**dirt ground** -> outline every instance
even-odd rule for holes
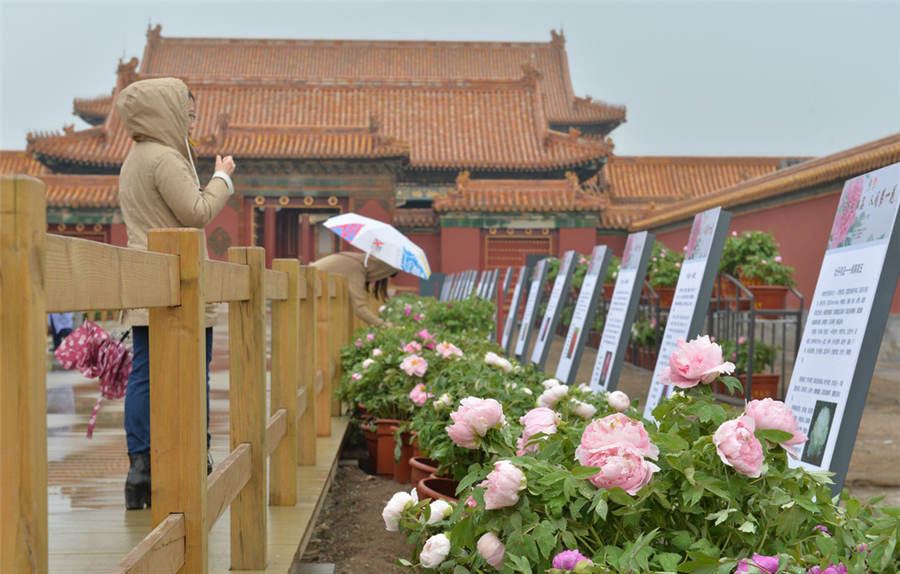
[[[343,454],[344,459],[318,521],[315,532],[302,561],[334,563],[336,574],[367,572],[401,573],[409,571],[393,563],[400,557],[411,559],[411,547],[407,546],[402,535],[384,530],[381,514],[384,505],[396,491],[411,487],[366,474],[367,454],[359,439],[350,438]],[[879,363],[871,383],[845,487],[860,500],[882,495],[886,498],[879,504],[900,507],[900,423],[900,365]],[[644,397],[649,387],[650,371],[625,363],[618,387],[632,397]],[[588,380],[594,360],[594,350],[587,348],[577,381]],[[549,356],[558,358],[561,342],[557,341]],[[545,371],[555,372],[555,364],[548,364]]]

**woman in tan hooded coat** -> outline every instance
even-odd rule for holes
[[[196,155],[189,138],[196,117],[192,95],[183,81],[175,78],[159,78],[135,82],[124,89],[117,99],[117,110],[130,137],[136,142],[123,163],[119,181],[119,201],[128,236],[128,248],[147,250],[147,231],[157,228],[186,227],[203,228],[219,213],[234,190],[230,176],[234,169],[234,162],[230,156],[223,159],[217,156],[215,173],[205,188],[201,188],[195,167]],[[126,312],[126,322],[131,325],[134,350],[132,371],[128,381],[125,400],[125,424],[129,456],[131,464],[125,487],[126,508],[139,509],[150,505],[150,451],[148,314],[145,309]],[[206,315],[207,387],[207,416],[208,412],[208,371],[212,348],[212,326],[215,321],[215,307],[209,306]]]
[[[366,258],[366,254],[354,252],[344,252],[327,256],[314,262],[312,266],[347,278],[352,308],[356,316],[367,323],[378,326],[384,325],[384,321],[369,309],[367,302],[367,291],[371,291],[377,298],[386,299],[386,284],[388,279],[397,274],[399,270],[373,256]]]

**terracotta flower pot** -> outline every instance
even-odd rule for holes
[[[410,480],[411,483],[417,485],[423,479],[432,476],[437,470],[438,463],[434,460],[419,456],[414,456],[409,459],[409,466],[411,467]]]
[[[675,291],[675,287],[658,287],[654,289],[659,297],[659,306],[661,307],[670,308],[672,304],[674,297]]]
[[[394,440],[393,431],[402,421],[394,419],[377,419],[374,421],[377,426],[377,450],[375,472],[378,475],[384,477],[393,477],[394,473]]]
[[[391,457],[394,462],[393,473],[393,477],[395,481],[402,484],[406,484],[410,482],[411,469],[409,461],[412,456],[412,452],[413,448],[410,444],[411,436],[409,432],[401,433],[401,452],[399,460],[394,458],[394,449],[391,453]],[[393,430],[397,429],[396,425]]]
[[[417,486],[417,490],[419,499],[427,498],[431,498],[432,500],[441,499],[453,502],[458,502],[458,498],[455,498],[458,482],[448,478],[431,477],[420,480]]]
[[[409,431],[413,437],[412,442],[412,457],[422,457],[424,456],[419,446],[418,437],[418,431]],[[417,484],[414,481],[413,484]]]
[[[361,426],[365,438],[369,456],[370,463],[370,467],[374,472],[376,468],[378,456],[376,427],[368,424],[364,424]]]
[[[748,285],[747,288],[753,293],[754,299],[754,308],[757,310],[763,309],[770,310],[781,310],[786,308],[786,303],[787,293],[789,289],[787,286],[771,285]],[[765,319],[774,319],[779,317],[776,315],[760,314],[757,317]]]

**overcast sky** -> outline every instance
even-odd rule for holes
[[[22,2],[0,0],[0,57],[2,76],[0,95],[0,146],[4,149],[24,149],[28,131],[58,129],[73,122],[79,130],[88,126],[72,115],[72,98],[108,94],[114,84],[117,59],[142,56],[148,23],[161,24],[163,36],[531,41],[549,41],[551,28],[563,29],[575,93],[628,106],[628,122],[612,132],[618,155],[758,155],[803,156],[827,154],[900,131],[900,0],[885,2],[569,2],[482,2],[329,3],[216,2],[150,3]]]

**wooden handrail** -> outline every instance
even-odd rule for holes
[[[280,442],[285,435],[287,427],[287,422],[286,409],[279,409],[276,413],[269,418],[266,429],[266,441],[267,455],[271,455],[277,448]]]
[[[307,400],[307,390],[305,387],[298,390],[297,395],[297,405],[296,409],[298,418],[304,416],[308,407]]]
[[[288,296],[288,277],[286,273],[270,269],[264,270],[265,292],[265,298],[268,300],[287,300]]]
[[[84,311],[99,309],[121,309],[175,306],[180,304],[178,260],[176,256],[111,246],[94,241],[48,234],[46,245],[46,270],[45,275],[47,312]]]
[[[246,301],[249,297],[250,287],[250,279],[249,268],[245,265],[204,259],[201,263],[201,275],[202,281],[201,292],[206,302]]]
[[[251,471],[251,446],[245,443],[240,445],[222,461],[208,478],[207,493],[207,530],[211,530],[215,523],[250,479]]]
[[[185,545],[185,520],[183,514],[170,514],[121,560],[115,568],[112,574],[161,574],[176,573],[184,565]]]

